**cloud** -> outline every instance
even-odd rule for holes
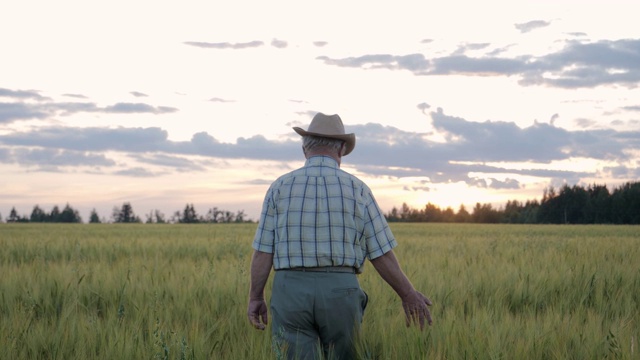
[[[417,108],[421,110],[422,113],[426,114],[426,110],[428,110],[431,106],[425,102],[424,102],[417,105]]]
[[[512,122],[496,121],[476,122],[445,114],[441,108],[429,113],[435,132],[446,142],[430,140],[429,134],[409,132],[390,126],[371,123],[350,126],[348,130],[355,132],[358,139],[356,148],[346,161],[359,172],[374,176],[427,178],[433,183],[465,182],[472,185],[502,189],[515,189],[521,187],[515,176],[566,179],[571,178],[598,177],[596,170],[573,171],[527,168],[527,164],[542,164],[580,157],[607,160],[629,165],[633,160],[632,151],[640,147],[640,131],[593,130],[571,131],[540,122],[523,128]],[[207,132],[196,133],[189,141],[170,141],[166,131],[160,128],[84,128],[42,127],[35,131],[22,130],[0,135],[0,144],[16,148],[34,149],[66,156],[83,154],[88,159],[91,154],[101,153],[94,161],[102,166],[112,166],[111,160],[102,154],[112,151],[124,153],[142,165],[139,170],[120,173],[141,176],[160,173],[151,170],[140,172],[144,165],[159,166],[166,170],[201,171],[206,165],[199,160],[192,160],[190,156],[209,158],[266,160],[287,162],[301,159],[299,137],[291,136],[279,141],[270,140],[260,135],[247,138],[238,138],[235,143],[223,143]],[[0,158],[27,166],[38,162],[28,157],[17,158],[15,150],[9,154],[0,151]],[[520,169],[506,168],[499,163],[522,163]],[[44,164],[48,158],[42,155],[40,163]],[[496,180],[508,174],[508,180]]]
[[[564,88],[594,87],[604,85],[618,85],[630,87],[636,86],[640,81],[640,39],[624,39],[626,40],[609,41],[605,40],[592,43],[573,41],[568,42],[564,48],[557,52],[539,58],[529,66],[531,71],[524,75],[521,84],[526,85],[536,84]]]
[[[114,172],[113,174],[116,175],[132,177],[154,177],[162,175],[166,173],[158,172],[153,172],[141,167],[133,167],[135,168],[131,168]]]
[[[466,53],[468,51],[472,51],[485,49],[491,45],[488,43],[469,43],[459,46],[457,50],[453,52],[454,55],[458,55]]]
[[[613,130],[571,131],[545,124],[538,123],[526,128],[521,128],[512,122],[489,121],[481,122],[472,122],[459,118],[446,115],[441,108],[432,113],[433,125],[449,139],[447,148],[459,155],[457,160],[468,161],[508,161],[528,162],[535,161],[542,163],[582,156],[600,159],[610,159],[625,160],[629,157],[623,151],[629,148],[629,142],[620,138],[620,133]],[[629,133],[633,137],[637,137],[640,133]]]
[[[38,166],[42,167],[46,166],[49,170],[56,169],[61,166],[82,167],[82,166],[99,167],[103,166],[108,167],[117,165],[114,161],[101,154],[95,154],[90,152],[84,151],[69,150],[56,148],[0,148],[0,163],[16,163],[25,166]]]
[[[520,86],[546,86],[562,88],[577,88],[616,85],[635,88],[640,82],[640,39],[624,39],[615,41],[603,40],[595,42],[569,41],[559,51],[541,56],[524,55],[513,58],[499,57],[496,52],[473,57],[465,54],[469,50],[484,49],[485,44],[464,47],[450,55],[441,57],[427,58],[422,54],[418,53],[403,55],[381,54],[371,54],[354,57],[340,58],[330,58],[326,56],[320,56],[316,58],[328,65],[343,67],[351,67],[367,69],[407,70],[418,76],[445,75],[490,76],[520,76]]]
[[[238,43],[232,43],[224,42],[220,43],[198,42],[184,42],[185,45],[193,46],[202,48],[223,49],[243,49],[260,47],[265,44],[261,41],[250,41],[252,42]]]
[[[102,110],[107,113],[152,113],[154,114],[171,113],[178,111],[178,109],[171,107],[159,106],[161,107],[154,107],[150,105],[142,103],[117,103],[106,107]]]
[[[12,103],[0,102],[0,123],[7,123],[19,120],[41,119],[48,118],[50,115],[49,111],[39,106],[23,103]]]
[[[135,97],[148,97],[148,95],[137,91],[133,91],[129,93]]]
[[[592,127],[598,124],[597,123],[595,120],[580,118],[578,118],[573,121],[575,125],[579,127],[584,129]]]
[[[490,178],[490,183],[489,187],[493,189],[518,189],[522,188],[522,186],[519,181],[518,181],[514,179],[510,179],[508,178],[503,181],[498,180],[494,178]]]
[[[30,90],[12,90],[4,88],[0,88],[0,97],[4,97],[22,99],[29,99],[33,100],[40,101],[50,100],[50,98],[40,95],[38,91]]]
[[[217,97],[216,97],[209,99],[210,102],[214,102],[227,103],[236,102],[233,100],[229,100]]]
[[[526,33],[536,29],[543,28],[548,26],[552,23],[551,22],[540,20],[533,20],[535,21],[530,21],[525,23],[517,24],[514,25],[516,29],[520,31],[522,33]]]
[[[325,56],[320,56],[316,59],[321,60],[326,64],[344,67],[358,67],[370,69],[408,70],[418,74],[416,75],[426,74],[431,67],[431,62],[426,59],[423,54],[412,54],[399,56],[388,54],[375,54],[371,55],[365,55],[358,57],[352,57],[340,59],[332,59]]]
[[[8,123],[21,120],[46,119],[54,117],[58,115],[66,116],[81,112],[94,113],[119,113],[123,114],[132,113],[144,113],[161,114],[178,112],[178,108],[163,106],[154,106],[142,103],[118,103],[104,107],[99,107],[95,103],[85,102],[53,102],[48,101],[35,103],[27,102],[0,102],[0,123]],[[13,91],[4,89],[6,93],[20,93],[20,91]],[[26,99],[27,94],[19,95]],[[40,96],[38,99],[48,99]]]
[[[329,42],[323,41],[314,41],[313,44],[314,46],[319,47],[323,47],[329,44],[327,43]]]
[[[83,151],[64,150],[54,149],[22,149],[14,149],[13,154],[16,162],[28,165],[39,165],[46,164],[52,166],[113,166],[117,163],[101,154],[95,154]]]
[[[271,46],[278,48],[286,48],[288,45],[289,44],[285,41],[280,40],[276,39],[273,39],[271,43]]]
[[[205,167],[198,164],[192,160],[182,157],[156,153],[154,154],[142,153],[144,154],[134,154],[130,156],[138,162],[154,165],[171,168],[179,170],[190,171],[204,171]]]
[[[10,135],[0,136],[0,142],[7,145],[31,147],[40,147],[81,151],[103,151],[110,150],[131,152],[152,151],[164,150],[168,135],[166,131],[159,128],[103,128],[42,127],[35,131],[16,132]]]
[[[63,96],[68,97],[80,99],[86,99],[88,98],[84,95],[80,94],[63,94]]]

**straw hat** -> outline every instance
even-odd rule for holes
[[[317,113],[313,118],[309,126],[307,131],[306,131],[299,127],[292,127],[300,136],[314,136],[337,139],[345,141],[346,145],[345,155],[349,154],[354,148],[356,139],[354,133],[346,134],[344,126],[341,119],[337,114],[328,116],[322,113]]]

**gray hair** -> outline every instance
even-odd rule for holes
[[[340,150],[340,148],[344,141],[337,139],[307,135],[302,137],[303,139],[303,148],[305,152],[312,151],[319,148],[325,148],[330,150],[334,150],[337,154]]]

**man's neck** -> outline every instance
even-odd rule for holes
[[[335,151],[331,151],[319,149],[318,150],[312,151],[305,153],[306,160],[314,156],[327,156],[335,160],[338,164],[340,167],[341,161],[341,157],[336,154]]]

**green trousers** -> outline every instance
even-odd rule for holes
[[[274,350],[278,358],[309,360],[314,359],[355,359],[353,337],[358,333],[368,299],[367,294],[360,288],[356,274],[340,273],[308,272],[281,270],[275,273],[270,304]]]

